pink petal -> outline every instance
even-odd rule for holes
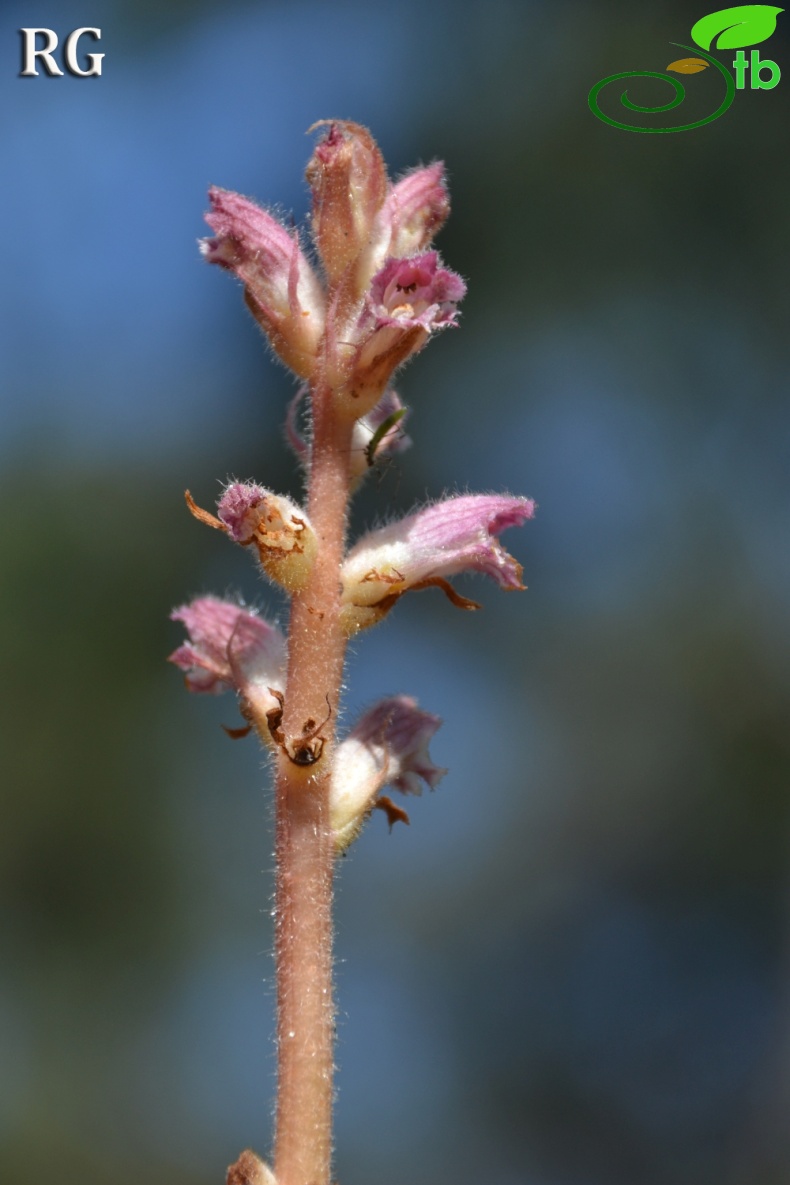
[[[408,173],[390,189],[379,217],[380,222],[387,226],[389,233],[387,252],[391,257],[405,257],[424,250],[438,232],[449,214],[449,199],[444,174],[444,166],[440,161],[425,167],[418,168]]]
[[[232,482],[225,489],[218,503],[218,517],[226,526],[231,537],[238,543],[245,544],[253,540],[265,501],[272,496],[270,491],[255,483]]]
[[[457,316],[456,305],[466,293],[466,283],[455,273],[439,266],[439,256],[435,251],[407,259],[389,259],[373,279],[370,291],[369,304],[378,326],[394,326],[405,328],[418,325],[429,332],[455,323]]]
[[[356,837],[365,818],[375,804],[378,795],[388,783],[404,793],[420,794],[422,779],[432,790],[446,771],[433,763],[428,752],[428,744],[442,722],[438,718],[420,710],[415,699],[405,696],[395,696],[381,701],[363,715],[353,730],[337,748],[330,792],[330,820],[337,849],[342,851]]]
[[[428,744],[440,726],[442,719],[421,710],[414,698],[402,695],[380,700],[360,718],[349,736],[369,747],[380,747],[386,752],[389,764],[383,785],[390,784],[405,794],[421,794],[420,778],[433,790],[447,770],[433,764],[428,751]]]
[[[521,589],[521,567],[501,545],[497,537],[506,528],[519,525],[534,515],[535,504],[531,499],[502,495],[466,495],[444,500],[379,530],[368,533],[350,551],[343,566],[344,600],[357,606],[373,606],[386,597],[391,597],[427,580],[447,577],[465,571],[478,571],[490,576],[505,589]]]
[[[320,283],[299,246],[298,237],[251,200],[231,191],[214,187],[208,191],[212,209],[205,217],[217,237],[200,241],[201,251],[208,262],[215,263],[233,271],[245,285],[252,310],[283,360],[304,377],[309,377],[324,323],[325,299]]]
[[[279,691],[284,684],[285,640],[279,630],[262,619],[252,611],[232,602],[206,595],[174,610],[170,618],[185,624],[190,639],[172,653],[168,659],[185,672],[187,686],[191,691],[217,694],[231,688],[249,699],[264,699],[274,702],[266,690],[270,685]]]

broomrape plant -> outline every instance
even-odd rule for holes
[[[206,260],[234,273],[243,284],[246,303],[278,357],[302,380],[286,418],[286,436],[306,474],[305,507],[256,483],[229,483],[213,514],[186,497],[191,514],[249,550],[266,575],[292,597],[287,637],[248,607],[207,595],[176,609],[171,616],[185,626],[189,639],[170,656],[193,692],[235,691],[247,726],[271,753],[276,775],[276,876],[277,1092],[273,1170],[249,1150],[228,1170],[228,1185],[330,1185],[333,1060],[332,939],[331,901],[334,860],[356,837],[373,808],[383,809],[391,824],[407,814],[382,792],[389,787],[407,796],[435,786],[446,771],[433,764],[427,746],[441,722],[405,694],[383,699],[364,714],[342,741],[335,738],[347,640],[382,620],[406,592],[436,586],[463,610],[479,607],[454,589],[448,578],[465,571],[485,572],[506,590],[522,588],[520,566],[499,543],[499,533],[534,516],[534,501],[506,494],[462,495],[443,499],[345,546],[348,499],[370,468],[410,444],[401,427],[405,411],[391,384],[395,372],[435,334],[456,324],[466,285],[429,246],[450,211],[442,164],[419,167],[394,184],[388,180],[381,153],[368,130],[349,121],[326,121],[306,171],[313,198],[312,233],[320,275],[304,251],[299,235],[244,196],[214,187],[209,191],[211,236],[199,244]],[[298,414],[304,402],[310,407],[309,441],[299,435]]]

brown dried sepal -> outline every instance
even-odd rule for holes
[[[377,602],[371,605],[360,605],[353,602],[347,602],[341,606],[340,620],[347,637],[352,637],[357,633],[379,623],[406,592],[422,590],[431,587],[437,587],[441,589],[454,606],[465,610],[474,611],[482,608],[481,604],[462,595],[443,577],[429,577],[405,588],[386,594]],[[397,578],[388,577],[371,571],[363,580],[378,580],[389,583],[397,583]]]
[[[185,490],[184,495],[187,507],[192,515],[203,524],[227,533],[227,527],[219,518],[207,511],[197,505],[191,495],[190,490]]]
[[[406,589],[386,595],[371,608],[379,609],[384,613],[388,612],[400,597],[409,591],[419,591],[431,587],[438,587],[443,591],[452,604],[461,609],[472,611],[482,608],[481,604],[463,596],[445,579],[440,577],[430,577],[413,584]]]
[[[443,591],[452,604],[459,608],[467,610],[477,610],[482,608],[481,604],[458,593],[448,581],[440,577],[430,577],[411,586],[413,591],[418,591],[430,587],[438,587]]]
[[[252,725],[249,724],[241,727],[230,727],[223,724],[221,726],[225,733],[233,740],[241,739],[247,736],[252,730]]]
[[[381,795],[374,803],[374,808],[382,810],[386,814],[390,832],[393,826],[396,822],[401,822],[410,826],[410,820],[407,812],[395,804],[389,796]]]
[[[316,724],[314,718],[310,717],[304,722],[301,735],[286,739],[282,726],[284,699],[282,692],[269,688],[269,692],[274,696],[278,703],[278,707],[269,710],[266,714],[267,722],[272,739],[293,764],[303,767],[311,766],[320,759],[327,738],[321,735],[321,731],[331,718],[332,710],[328,695],[327,700],[328,714],[320,724]]]

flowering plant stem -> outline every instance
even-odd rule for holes
[[[204,255],[242,280],[248,306],[283,362],[303,381],[286,417],[286,437],[308,472],[306,509],[254,482],[229,482],[214,514],[199,508],[187,491],[186,502],[194,517],[255,552],[263,573],[292,597],[288,639],[257,613],[233,601],[203,596],[173,611],[190,636],[171,656],[192,692],[236,691],[247,726],[227,731],[238,738],[254,729],[276,762],[276,956],[278,1074],[273,1171],[249,1149],[228,1170],[227,1185],[330,1185],[333,1084],[332,895],[334,860],[357,836],[374,807],[382,808],[391,824],[409,817],[382,792],[388,785],[407,795],[434,788],[445,771],[432,763],[427,744],[441,723],[407,695],[390,695],[367,709],[339,745],[335,740],[347,639],[383,620],[407,591],[438,587],[461,609],[480,607],[456,591],[446,578],[467,570],[485,573],[506,589],[521,589],[521,566],[499,543],[498,534],[533,517],[534,502],[507,494],[460,495],[447,498],[364,536],[345,551],[348,498],[373,465],[410,444],[401,427],[406,411],[389,382],[396,370],[437,333],[455,325],[466,284],[428,248],[447,216],[449,204],[441,163],[420,167],[391,184],[380,153],[367,128],[336,120],[316,146],[306,174],[313,193],[312,232],[322,272],[317,275],[296,234],[246,197],[214,187],[207,219],[216,236],[201,243]],[[297,412],[308,390],[312,435],[310,448],[300,434]]]
[[[276,795],[276,949],[278,1079],[274,1171],[279,1185],[329,1185],[333,1088],[332,886],[335,849],[329,818],[330,761],[322,761],[319,774],[295,764],[280,753]],[[341,684],[346,639],[340,627],[340,578],[348,497],[351,425],[339,425],[328,411],[329,392],[313,392],[313,455],[309,481],[308,514],[318,540],[318,549],[307,587],[293,597],[289,633],[288,694],[283,717],[284,736],[298,735],[306,719],[322,720],[332,708],[332,718],[324,725],[325,755],[331,747]]]

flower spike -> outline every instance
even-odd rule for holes
[[[407,411],[392,388],[395,372],[436,334],[456,325],[467,285],[459,275],[445,267],[432,245],[450,210],[443,164],[422,165],[390,184],[380,150],[367,129],[348,120],[323,121],[306,173],[312,193],[313,269],[296,232],[242,195],[219,189],[209,191],[211,236],[200,244],[206,260],[230,271],[242,282],[247,304],[279,357],[302,382],[286,413],[285,435],[304,471],[309,518],[299,505],[253,482],[232,481],[224,488],[214,514],[185,499],[197,520],[254,549],[266,574],[292,594],[288,641],[252,611],[216,597],[201,597],[173,612],[189,635],[171,657],[195,692],[236,691],[246,728],[227,729],[231,737],[254,731],[276,753],[276,849],[277,1097],[272,1170],[249,1149],[228,1170],[226,1185],[327,1185],[332,1179],[333,1048],[332,861],[355,838],[371,810],[382,809],[391,824],[409,821],[406,812],[384,793],[388,785],[405,795],[434,787],[444,772],[430,757],[429,744],[441,722],[406,695],[388,697],[367,711],[341,743],[336,740],[348,639],[382,619],[405,592],[437,586],[460,608],[479,608],[448,582],[457,573],[481,571],[507,590],[521,588],[521,567],[499,542],[501,532],[534,516],[535,502],[505,494],[463,495],[446,498],[362,538],[346,552],[349,497],[371,467],[409,446],[402,427]]]
[[[464,571],[478,571],[490,576],[505,590],[521,589],[522,568],[501,545],[497,537],[506,528],[519,525],[534,515],[535,503],[530,499],[505,495],[465,495],[444,500],[402,520],[363,536],[347,555],[342,571],[343,587],[343,618],[347,632],[351,634],[380,620],[404,592],[438,583],[463,608],[477,607],[459,596],[446,583],[446,578]]]

